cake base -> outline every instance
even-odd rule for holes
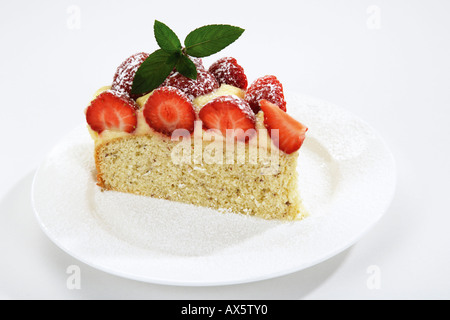
[[[206,164],[205,158],[195,159],[195,155],[188,161],[174,161],[174,155],[180,146],[180,142],[163,139],[157,135],[143,135],[137,136],[119,137],[96,146],[95,158],[98,175],[98,185],[104,189],[128,193],[191,204],[218,210],[260,217],[266,219],[299,220],[305,215],[298,192],[297,154],[288,155],[284,154],[279,154],[276,172],[267,173],[267,163],[260,160],[253,164],[248,161],[239,162],[236,154],[232,164]],[[201,148],[204,158],[208,151],[208,143],[202,141]],[[249,144],[243,144],[248,160],[249,154]],[[222,159],[226,159],[227,155],[225,149]],[[192,151],[196,142],[192,141]]]

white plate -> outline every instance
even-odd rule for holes
[[[310,214],[308,218],[299,222],[277,222],[233,214],[224,214],[208,209],[114,192],[101,192],[95,183],[95,169],[93,155],[93,144],[84,125],[76,129],[59,143],[36,172],[32,193],[33,206],[40,226],[52,241],[69,254],[88,265],[118,276],[146,282],[171,285],[202,286],[237,284],[267,279],[295,272],[319,263],[347,249],[365,234],[385,213],[395,192],[396,175],[393,157],[379,135],[363,121],[339,107],[317,100],[298,95],[287,96],[290,113],[309,127],[308,137],[301,151],[299,166],[301,195]]]

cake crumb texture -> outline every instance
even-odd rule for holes
[[[298,191],[297,154],[288,155],[280,153],[277,171],[272,174],[265,174],[261,171],[263,166],[261,160],[254,164],[236,161],[232,164],[208,164],[203,161],[191,161],[185,163],[177,164],[172,160],[172,154],[179,142],[162,139],[157,135],[143,135],[137,136],[121,137],[96,146],[95,157],[98,183],[103,189],[135,194],[207,207],[226,212],[231,212],[260,217],[264,219],[300,220],[304,215]],[[203,141],[203,153],[208,152],[208,142]]]

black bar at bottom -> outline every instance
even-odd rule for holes
[[[178,319],[226,319],[238,317],[243,319],[246,318],[253,318],[270,319],[274,318],[281,319],[288,319],[298,313],[298,307],[299,301],[208,301],[154,301],[149,303],[154,304],[152,310],[156,315],[158,311],[166,316]]]

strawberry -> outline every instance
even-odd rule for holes
[[[112,90],[119,92],[121,94],[125,94],[130,95],[135,75],[137,71],[141,65],[149,56],[149,54],[141,52],[133,55],[127,59],[118,67],[113,79]],[[136,100],[138,98],[143,95],[137,96],[133,95],[132,98]]]
[[[203,59],[194,57],[189,57],[194,63],[196,66],[198,71],[199,70],[206,71],[206,70],[203,64]]]
[[[292,154],[300,149],[305,139],[305,135],[308,130],[308,128],[283,111],[276,105],[267,100],[260,100],[260,106],[264,114],[264,124],[268,130],[274,144],[278,146],[280,150],[288,154]]]
[[[106,130],[118,131],[131,133],[136,129],[137,123],[137,107],[134,101],[126,96],[120,95],[116,92],[110,90],[102,93],[95,99],[91,103],[86,112],[86,119],[91,129],[99,133],[101,133]]]
[[[234,132],[234,136],[236,139],[241,141],[248,140],[250,132],[248,130],[254,129],[255,131],[256,119],[255,115],[246,101],[232,96],[222,96],[213,100],[204,106],[199,113],[199,117],[202,121],[205,129],[215,129],[220,131],[225,137],[227,134],[228,129],[234,130],[241,129],[244,130],[240,132],[238,131]]]
[[[209,72],[214,75],[214,76],[220,84],[226,84],[234,86],[246,91],[248,85],[248,81],[244,71],[243,67],[238,64],[236,59],[231,57],[225,57],[212,64],[210,68],[209,67]]]
[[[154,91],[145,104],[143,112],[145,118],[148,125],[156,131],[169,136],[177,129],[183,129],[188,130],[191,134],[194,130],[194,123],[196,120],[196,114],[192,103],[185,93],[176,88],[170,87],[161,87]]]
[[[174,87],[179,89],[186,93],[191,100],[195,99],[199,96],[205,95],[219,88],[219,84],[212,74],[207,71],[202,69],[198,67],[197,71],[198,75],[197,80],[193,80],[184,76],[178,72],[172,72],[169,76],[160,87]]]
[[[264,99],[265,99],[277,105],[282,110],[286,112],[286,103],[283,90],[283,87],[279,80],[274,76],[266,76],[256,80],[249,88],[246,93],[245,99],[250,105],[255,114],[259,113],[260,107],[259,102]]]

